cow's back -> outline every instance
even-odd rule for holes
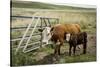
[[[81,30],[81,29],[79,25],[77,24],[64,24],[66,28],[66,33],[76,34],[82,31]]]
[[[51,28],[51,32],[53,33],[52,39],[56,40],[59,39],[66,39],[66,35],[67,33],[76,34],[80,32],[80,30],[81,30],[79,25],[77,24],[57,24]]]

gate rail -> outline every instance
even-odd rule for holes
[[[29,25],[27,27],[13,27],[13,28],[11,28],[11,30],[19,30],[19,29],[26,29],[24,35],[22,37],[19,37],[15,39],[11,39],[11,42],[20,40],[20,42],[19,43],[18,46],[17,45],[16,52],[15,53],[17,53],[20,48],[22,48],[21,46],[24,40],[26,40],[27,39],[26,44],[23,46],[23,51],[24,53],[29,52],[33,50],[37,49],[45,45],[43,45],[43,43],[42,43],[42,32],[41,33],[34,34],[34,32],[36,28],[41,28],[42,29],[43,27],[47,27],[48,26],[47,23],[49,24],[49,26],[51,26],[51,22],[50,22],[50,19],[55,19],[56,20],[56,23],[59,23],[59,19],[58,18],[51,18],[51,17],[33,16],[32,18],[31,16],[10,16],[11,18],[14,17],[14,18],[28,18],[28,19],[32,19],[31,23],[29,23]],[[27,50],[27,48],[29,46],[29,42],[32,36],[41,35],[41,38],[39,42],[40,45],[38,47],[31,48]],[[29,36],[27,36],[27,33],[29,30],[32,29],[31,34]],[[34,23],[34,20],[37,19],[34,26],[33,27],[31,27],[33,22]],[[37,26],[39,22],[39,20],[42,20],[40,22],[41,23],[41,26]],[[43,26],[43,23],[45,23],[45,26]],[[45,20],[49,20],[47,22]],[[35,43],[32,44],[34,46],[33,44],[35,44]],[[37,41],[36,43],[38,43]],[[43,21],[44,20],[44,21]]]

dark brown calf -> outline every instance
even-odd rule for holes
[[[73,46],[73,52],[75,56],[76,46],[82,44],[83,46],[83,54],[87,53],[86,52],[87,44],[87,33],[86,32],[82,32],[77,34],[72,34],[70,35],[69,44],[70,48],[69,46],[69,55],[71,55],[71,50]]]

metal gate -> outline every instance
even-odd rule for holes
[[[33,16],[33,17],[27,17],[27,16],[10,16],[15,18],[29,18],[32,19],[31,23],[28,24],[28,26],[26,27],[26,29],[23,35],[22,38],[18,38],[18,39],[11,39],[11,42],[15,41],[20,40],[20,41],[16,49],[15,53],[17,53],[19,49],[22,49],[22,51],[25,53],[28,52],[32,51],[31,51],[39,48],[48,44],[44,44],[42,43],[42,32],[40,32],[39,34],[37,33],[39,35],[41,36],[40,41],[38,41],[30,44],[29,43],[32,37],[32,36],[36,36],[36,35],[34,35],[34,32],[35,32],[36,28],[38,28],[38,27],[41,29],[43,29],[44,27],[51,26],[52,24],[51,24],[51,21],[50,21],[51,19],[55,19],[55,22],[53,23],[58,24],[59,23],[59,19],[58,18],[51,18],[51,17]],[[27,34],[31,28],[32,29],[30,35],[28,37]],[[24,45],[22,44],[24,40],[26,40],[26,43]],[[11,28],[11,29],[17,29],[17,28]],[[31,47],[28,48],[29,45],[31,45]],[[32,26],[32,24],[34,25]],[[44,26],[43,24],[45,24]],[[38,25],[40,25],[39,27]],[[34,21],[34,20],[36,20]],[[34,23],[34,24],[33,23]],[[22,27],[23,28],[23,27]],[[23,46],[22,46],[23,45]]]

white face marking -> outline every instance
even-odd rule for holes
[[[46,27],[47,33],[48,35],[50,32],[51,28],[50,27]]]
[[[50,32],[51,28],[49,27],[45,27],[45,28],[42,33],[43,34],[42,37],[43,37],[42,42],[46,42],[47,45],[49,40],[50,40],[51,36]]]
[[[66,34],[66,40],[69,41],[70,39],[70,34]]]

